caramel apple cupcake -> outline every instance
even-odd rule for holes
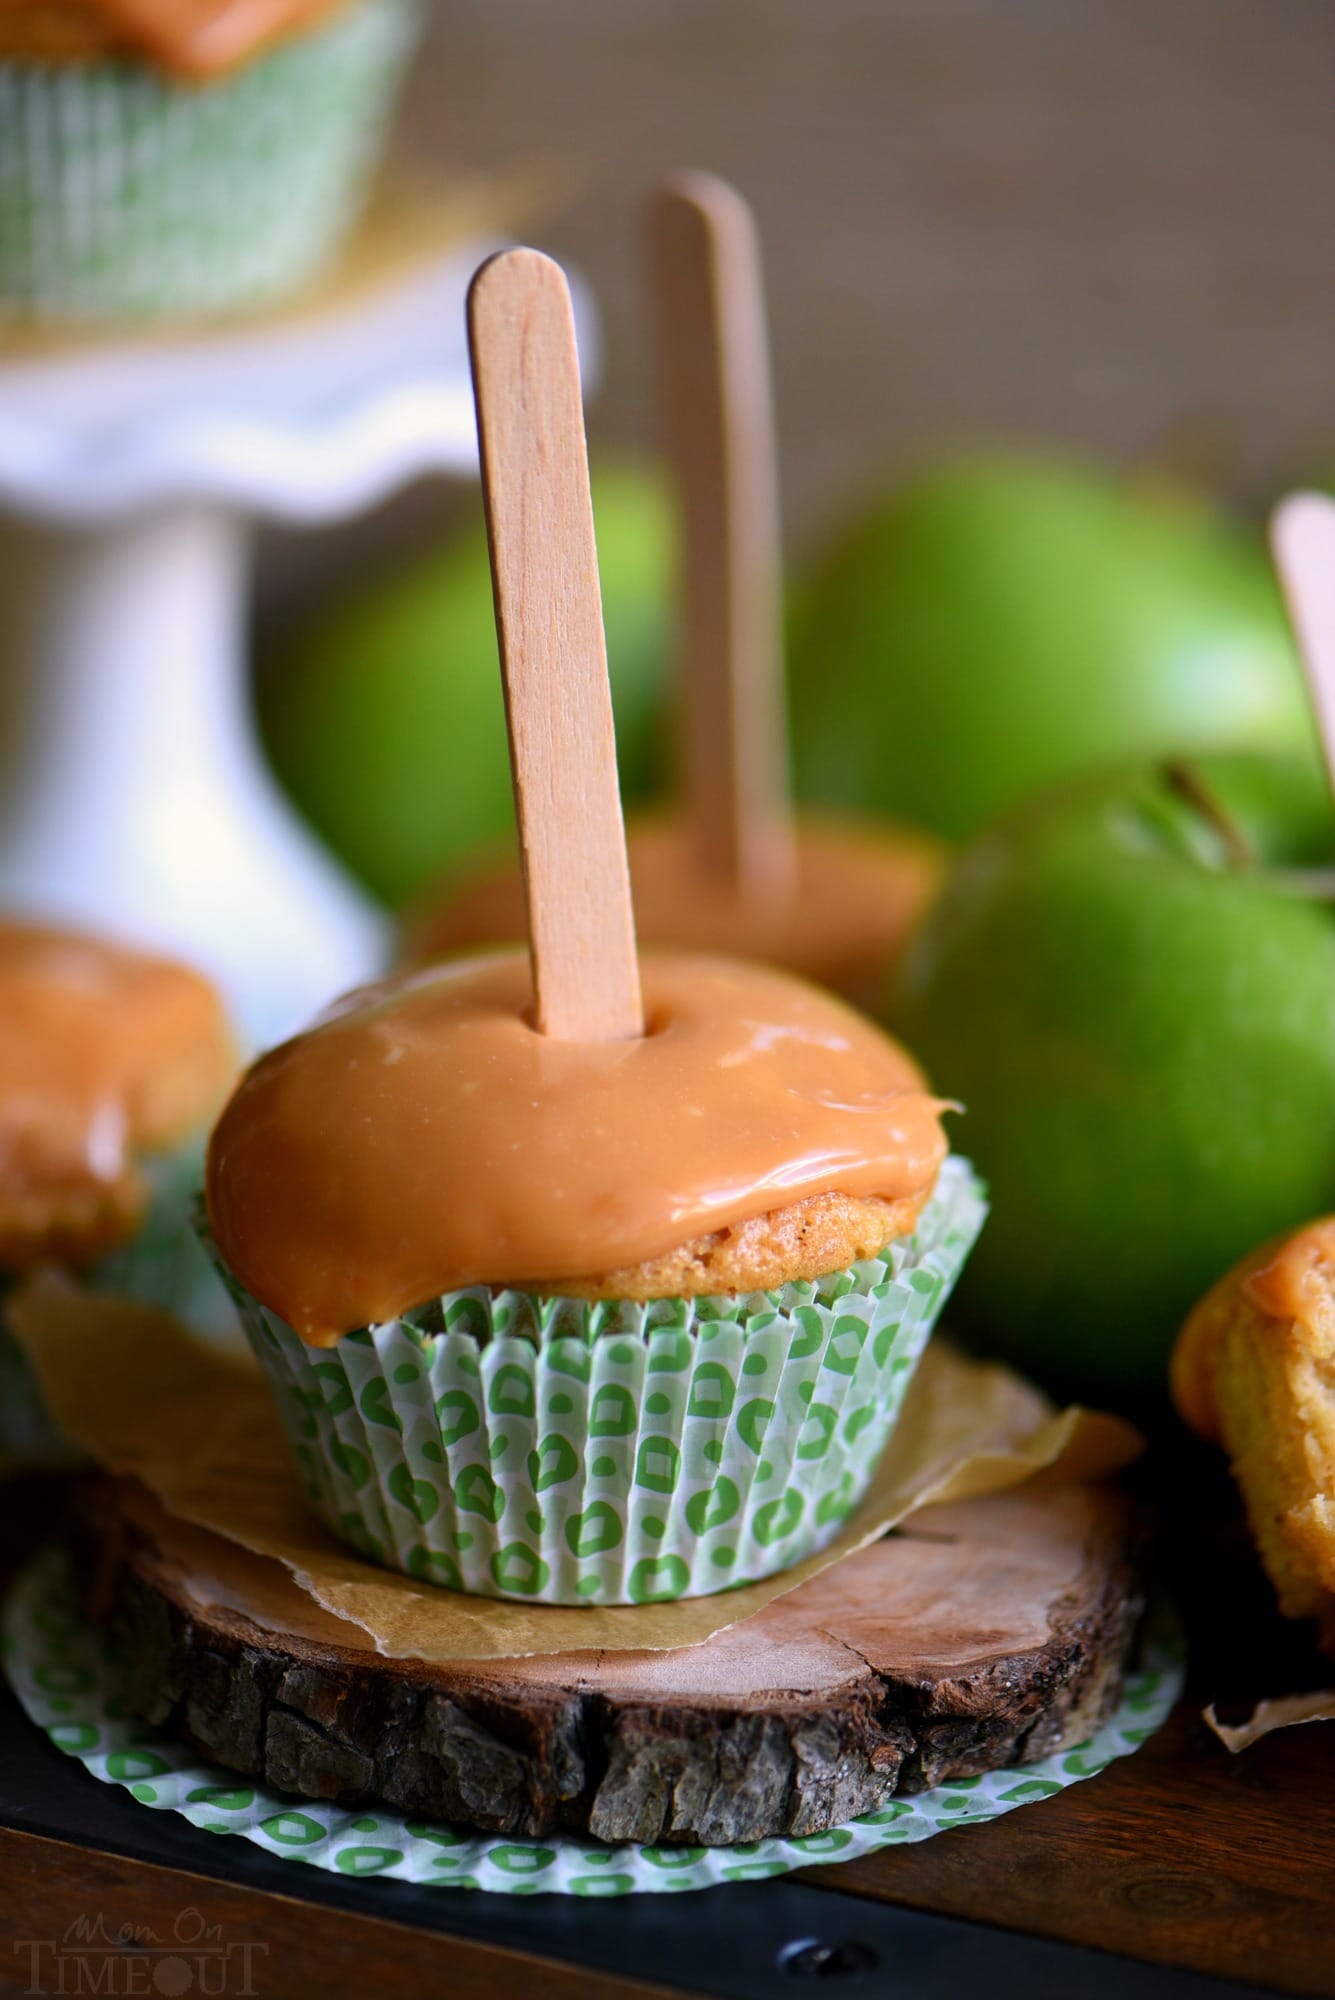
[[[422,11],[419,0],[0,0],[0,309],[11,315],[56,322],[145,320],[173,314],[202,315],[262,306],[300,288],[335,251],[358,213]]]
[[[562,1041],[536,1031],[528,956],[504,951],[406,971],[353,995],[251,1068],[223,1112],[208,1147],[206,1236],[275,1392],[307,1496],[330,1529],[376,1560],[425,1580],[485,1595],[571,1604],[620,1604],[704,1594],[784,1569],[829,1541],[863,1497],[935,1319],[984,1217],[983,1193],[965,1162],[948,1157],[941,1110],[905,1051],[840,1001],[780,972],[721,959],[649,951],[642,960],[646,1034],[630,1042]]]
[[[803,815],[794,828],[792,893],[774,897],[740,897],[731,882],[702,868],[695,836],[684,820],[665,816],[630,822],[627,841],[638,934],[647,946],[730,955],[770,963],[822,985],[865,1008],[875,1008],[902,943],[941,887],[947,849],[932,836],[909,828]],[[405,958],[420,961],[471,949],[523,940],[526,924],[523,884],[516,863],[497,858],[444,881],[404,922]]]
[[[197,1184],[202,1133],[236,1073],[235,1057],[221,1003],[208,981],[182,965],[64,930],[6,918],[0,922],[0,1369],[0,1440],[14,1450],[42,1435],[35,1392],[15,1344],[3,1332],[3,1291],[39,1267],[52,1265],[81,1274],[90,1283],[213,1322],[228,1305],[189,1231],[190,1189]]]
[[[1226,1275],[1198,1305],[1182,1329],[1172,1361],[1172,1389],[1179,1412],[1192,1428],[1227,1451],[1260,1556],[1285,1617],[1316,1620],[1322,1649],[1335,1657],[1335,1218],[1323,1218],[1261,1248]]]

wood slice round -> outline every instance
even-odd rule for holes
[[[818,1832],[881,1806],[893,1795],[1040,1758],[1082,1740],[1114,1709],[1141,1610],[1133,1513],[1110,1487],[1031,1488],[921,1512],[894,1532],[700,1646],[669,1652],[601,1652],[442,1665],[384,1659],[282,1578],[290,1630],[242,1613],[227,1576],[257,1559],[147,1507],[137,1489],[102,1485],[86,1516],[85,1584],[89,1607],[118,1628],[132,1712],[182,1737],[211,1759],[300,1797],[386,1805],[411,1814],[523,1837],[583,1829],[608,1842],[720,1844]]]

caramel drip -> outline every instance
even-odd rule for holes
[[[38,1249],[45,1215],[79,1191],[123,1187],[136,1151],[167,1145],[206,1116],[226,1085],[230,1068],[229,1044],[219,1001],[207,981],[182,966],[115,946],[39,926],[0,921],[0,1242],[21,1239],[30,1226]]]
[[[0,54],[61,62],[88,61],[115,55],[133,55],[184,81],[204,83],[235,70],[273,44],[314,25],[346,0],[0,0]]]
[[[1262,1314],[1281,1321],[1311,1320],[1314,1305],[1335,1280],[1335,1217],[1311,1223],[1283,1240],[1259,1267],[1244,1277],[1242,1289],[1247,1299]]]
[[[864,1002],[874,1000],[895,951],[938,887],[944,867],[944,851],[929,835],[808,819],[802,822],[798,834],[796,891],[792,897],[741,903],[724,880],[703,876],[683,825],[677,820],[645,820],[631,826],[628,837],[637,933],[642,943],[677,950],[718,952],[772,963]],[[511,864],[493,866],[457,882],[409,928],[408,947],[413,956],[426,957],[524,938],[524,906],[518,870]]]
[[[865,1019],[818,990],[773,971],[724,960],[646,953],[642,968],[649,1033],[638,1041],[585,1045],[541,1037],[530,1024],[531,986],[526,955],[510,951],[403,972],[349,997],[307,1032],[264,1056],[242,1081],[212,1135],[208,1167],[208,1209],[219,1250],[245,1287],[317,1346],[469,1284],[535,1283],[542,1289],[643,1262],[703,1235],[824,1191],[899,1200],[931,1186],[947,1149],[937,1105],[907,1054]]]

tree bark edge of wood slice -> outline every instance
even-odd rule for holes
[[[924,1788],[1043,1758],[1081,1742],[1116,1708],[1143,1609],[1139,1562],[1144,1527],[1134,1506],[1112,1486],[1033,1488],[920,1512],[898,1530],[698,1647],[668,1653],[593,1653],[433,1666],[278,1633],[192,1593],[190,1570],[173,1551],[170,1517],[149,1533],[127,1487],[102,1481],[81,1513],[76,1538],[85,1606],[115,1630],[130,1710],[223,1766],[302,1798],[369,1806],[526,1839],[572,1830],[615,1843],[716,1845],[819,1833]]]

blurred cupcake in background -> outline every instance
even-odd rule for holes
[[[71,323],[214,314],[266,305],[301,288],[339,248],[361,207],[424,10],[420,0],[0,0],[0,309],[12,316]]]
[[[183,965],[63,930],[0,919],[0,1388],[0,1453],[45,1457],[54,1441],[21,1353],[5,1329],[5,1294],[38,1268],[59,1267],[100,1288],[170,1308],[206,1331],[221,1331],[231,1307],[194,1240],[188,1218],[200,1171],[204,1127],[233,1078],[236,1057],[221,1002],[208,981]]]

